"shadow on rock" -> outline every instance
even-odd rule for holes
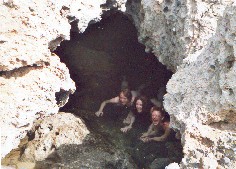
[[[67,168],[74,169],[86,169],[91,168],[95,169],[95,168],[99,169],[103,168],[110,169],[128,169],[137,168],[132,160],[129,155],[122,151],[117,149],[117,147],[113,146],[105,140],[99,135],[90,134],[86,136],[86,137],[81,145],[72,144],[68,145],[62,145],[52,154],[51,154],[43,161],[36,162],[35,169],[52,169],[50,168],[61,169]]]

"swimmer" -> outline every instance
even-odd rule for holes
[[[120,104],[118,105],[130,107],[133,101],[135,96],[133,96],[133,93],[128,89],[122,89],[119,95],[119,96],[116,97],[109,100],[107,100],[103,101],[101,105],[100,106],[99,110],[95,113],[96,115],[96,116],[100,117],[98,116],[103,116],[103,110],[106,104],[109,103]]]
[[[169,119],[169,115],[164,113],[161,108],[157,107],[153,107],[151,110],[152,119],[152,123],[149,127],[148,131],[141,136],[140,139],[140,140],[144,142],[157,141],[165,141],[170,134],[170,130],[171,132],[169,125],[170,121]],[[164,134],[158,137],[156,136],[160,131],[164,132]]]
[[[142,96],[140,96],[135,98],[134,103],[131,110],[128,115],[124,120],[123,122],[124,124],[128,124],[128,125],[120,129],[120,130],[124,133],[128,132],[132,127],[132,126],[135,121],[136,117],[142,114],[147,113],[146,109],[147,105],[147,99],[144,97]]]

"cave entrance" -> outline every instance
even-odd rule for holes
[[[77,88],[76,92],[65,107],[69,107],[72,105],[76,105],[80,107],[80,109],[87,109],[95,111],[102,100],[117,96],[120,90],[123,76],[126,76],[126,78],[129,83],[131,90],[136,90],[141,84],[148,84],[147,90],[144,92],[151,97],[157,97],[158,88],[165,87],[172,74],[172,72],[166,69],[166,67],[160,63],[154,55],[150,53],[145,53],[145,46],[138,42],[137,31],[129,18],[120,12],[116,12],[109,16],[104,17],[100,22],[89,25],[82,35],[75,31],[77,26],[76,22],[72,23],[71,36],[71,40],[62,42],[55,52],[68,67],[70,71],[71,77],[75,82]],[[95,99],[86,106],[86,100]]]
[[[91,132],[99,133],[108,139],[111,143],[119,146],[125,149],[129,149],[132,145],[126,146],[128,145],[123,143],[131,142],[126,140],[127,135],[122,134],[117,127],[118,123],[111,122],[112,119],[98,118],[93,114],[98,110],[101,103],[103,101],[117,96],[121,88],[121,83],[124,76],[129,83],[129,87],[133,90],[137,89],[140,85],[144,84],[147,86],[144,90],[146,95],[151,98],[158,96],[159,89],[164,89],[173,72],[166,69],[166,67],[160,63],[154,55],[150,53],[145,53],[145,46],[144,46],[138,42],[137,31],[129,18],[120,12],[116,12],[108,16],[104,16],[100,22],[89,25],[85,32],[80,35],[77,31],[77,23],[73,21],[71,32],[71,40],[62,42],[55,52],[68,67],[72,78],[75,81],[77,89],[75,93],[70,97],[69,102],[60,110],[63,111],[71,112],[83,118]],[[133,150],[128,152],[139,167],[145,167],[150,166],[152,161],[156,161],[153,155],[156,152],[151,152],[153,148],[149,146],[150,152],[147,156],[139,156],[139,152]],[[164,159],[164,163],[169,154],[165,148],[160,150],[160,158]],[[175,162],[180,162],[182,155],[176,154],[178,155],[174,155]],[[161,156],[161,151],[166,155]],[[167,144],[171,147],[174,144]],[[153,159],[148,161],[145,158]],[[105,127],[102,124],[107,123]],[[165,144],[161,143],[163,148]],[[173,162],[173,158],[172,161],[167,162]]]

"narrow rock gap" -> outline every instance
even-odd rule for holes
[[[101,118],[95,117],[94,113],[98,110],[101,103],[103,101],[117,96],[121,88],[122,79],[125,75],[131,90],[136,90],[141,85],[145,84],[143,91],[149,98],[158,98],[160,89],[164,89],[172,74],[165,66],[161,64],[153,54],[145,53],[145,47],[138,42],[137,31],[129,18],[122,13],[116,12],[109,16],[105,15],[99,23],[91,24],[82,35],[77,32],[77,23],[73,21],[71,32],[71,40],[62,42],[55,52],[70,70],[71,78],[75,81],[77,89],[75,93],[70,97],[69,101],[60,111],[71,112],[83,118],[91,132],[97,134],[107,140],[112,145],[127,152],[131,158],[138,167],[147,167],[159,165],[167,165],[171,162],[179,162],[182,158],[182,148],[180,142],[166,142],[154,143],[155,151],[159,148],[158,152],[153,152],[152,144],[141,145],[136,141],[134,142],[140,145],[132,145],[131,139],[127,139],[130,134],[122,134],[119,130],[122,123],[118,120],[114,121],[114,116],[105,116]],[[113,165],[114,168],[122,168],[119,163],[111,164],[108,160],[106,166]],[[112,110],[108,108],[106,113]],[[141,149],[147,149],[143,153]]]
[[[18,68],[8,71],[0,71],[0,76],[1,76],[8,79],[12,77],[16,77],[15,78],[24,76],[25,75],[31,71],[34,70],[38,69],[42,69],[43,67],[44,66],[39,66],[35,64],[31,66],[26,66]]]

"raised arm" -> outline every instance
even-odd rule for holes
[[[98,117],[103,115],[103,110],[106,104],[109,103],[119,103],[119,97],[118,96],[114,98],[111,98],[113,99],[103,101],[100,106],[99,110],[95,113],[97,115],[95,116],[99,116]]]

